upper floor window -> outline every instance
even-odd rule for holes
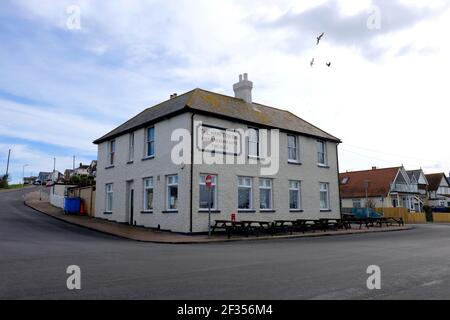
[[[316,144],[317,146],[318,164],[321,165],[327,165],[327,155],[326,142],[322,140],[317,140]]]
[[[108,163],[109,165],[113,165],[114,164],[115,150],[115,140],[110,140],[108,146]]]
[[[131,162],[134,160],[134,133],[130,133],[129,138],[129,148],[128,161]]]
[[[298,145],[297,147],[298,141],[297,136],[291,135],[287,135],[288,147],[288,161],[297,162],[298,162]]]
[[[150,157],[154,156],[155,150],[155,132],[154,127],[150,127],[146,129],[146,157]]]
[[[360,208],[362,207],[361,200],[362,199],[352,199],[352,207],[355,208]]]
[[[211,200],[211,209],[215,210],[216,208],[217,210],[217,190],[216,192],[217,176],[215,175],[211,175],[212,179],[211,187],[211,191],[206,185],[206,180],[207,174],[201,174],[200,176],[199,187],[199,208],[205,210],[203,209],[208,209],[209,203]]]
[[[259,156],[259,131],[258,129],[250,128],[248,131],[248,155],[256,157]]]

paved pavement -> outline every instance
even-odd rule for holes
[[[268,241],[172,245],[136,242],[107,235],[59,221],[24,206],[21,191],[0,194],[0,299],[99,299],[103,298],[122,299],[374,299],[411,298],[415,299],[450,298],[450,224],[418,225],[412,230],[398,232],[345,235],[337,237],[305,238]],[[372,264],[380,265],[382,274],[382,290],[368,290],[366,286],[366,268]],[[66,267],[73,264],[80,266],[82,271],[81,290],[69,291],[66,287]]]
[[[141,227],[128,225],[91,217],[76,215],[70,215],[64,214],[63,210],[53,206],[49,203],[48,196],[43,196],[43,192],[33,191],[25,194],[25,204],[30,207],[57,219],[80,226],[120,237],[139,241],[161,243],[170,243],[174,244],[216,242],[268,240],[266,239],[283,238],[314,237],[323,236],[373,232],[397,231],[409,229],[409,226],[398,226],[366,228],[364,227],[360,229],[356,227],[348,230],[308,232],[296,232],[292,234],[264,235],[247,237],[234,235],[230,238],[222,234],[213,234],[211,238],[206,235],[184,235],[171,232],[159,231]]]

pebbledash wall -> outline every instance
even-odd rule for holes
[[[200,174],[217,174],[217,209],[212,215],[212,219],[230,219],[230,213],[236,213],[237,220],[265,220],[307,218],[340,218],[338,177],[337,142],[327,141],[327,167],[320,167],[317,162],[316,138],[297,134],[300,164],[288,164],[287,145],[287,133],[280,130],[279,159],[279,172],[275,175],[265,177],[272,178],[273,210],[267,212],[259,209],[259,178],[262,178],[259,165],[213,164],[185,164],[177,165],[172,162],[171,155],[172,148],[179,142],[171,142],[171,134],[176,129],[183,128],[190,131],[194,121],[201,121],[205,125],[229,129],[238,128],[246,129],[248,125],[238,122],[230,121],[207,115],[186,112],[153,124],[155,131],[155,157],[148,159],[144,158],[145,148],[145,127],[134,131],[135,142],[133,163],[128,162],[129,150],[129,133],[116,137],[115,159],[113,168],[108,166],[108,141],[98,144],[97,192],[95,217],[121,222],[184,233],[204,232],[208,230],[208,213],[199,209],[199,184]],[[253,212],[238,212],[238,176],[252,177]],[[166,175],[178,174],[178,211],[168,212],[166,206]],[[293,212],[289,210],[289,180],[301,180],[301,211]],[[154,190],[153,212],[144,212],[144,179],[153,176]],[[320,183],[329,183],[329,210],[320,211]],[[106,200],[105,185],[113,183],[113,212],[105,213]],[[129,199],[130,189],[134,189],[133,219],[131,220]],[[194,152],[203,152],[196,149],[194,144]],[[191,197],[191,178],[192,180],[192,200]]]

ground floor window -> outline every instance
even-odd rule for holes
[[[217,180],[217,176],[215,175],[211,175],[212,179],[211,190],[211,200],[210,197],[209,189],[206,185],[205,181],[208,174],[201,174],[200,176],[199,187],[199,208],[202,209],[208,209],[209,201],[211,201],[211,209],[217,209],[217,194],[216,190]]]
[[[243,210],[248,210],[252,209],[252,178],[248,177],[238,177],[238,209]]]
[[[106,184],[105,210],[107,212],[112,212],[113,208],[113,184]]]
[[[153,182],[153,178],[151,177],[144,179],[144,211],[149,211],[153,209],[154,189]]]
[[[300,181],[290,180],[289,183],[289,208],[292,210],[296,210],[301,209],[301,197],[300,188],[301,184]]]
[[[166,177],[167,193],[167,201],[166,206],[167,210],[177,210],[178,206],[178,175],[170,175]]]
[[[352,200],[353,204],[353,208],[360,208],[362,207],[361,203],[361,199],[354,199]]]
[[[267,210],[272,209],[272,179],[268,179],[264,178],[259,180],[260,201],[260,209]]]
[[[320,209],[323,210],[328,210],[330,209],[329,202],[329,183],[320,183]]]

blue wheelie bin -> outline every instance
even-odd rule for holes
[[[66,214],[79,214],[80,212],[81,202],[81,198],[79,197],[66,197],[64,201],[64,210]]]

